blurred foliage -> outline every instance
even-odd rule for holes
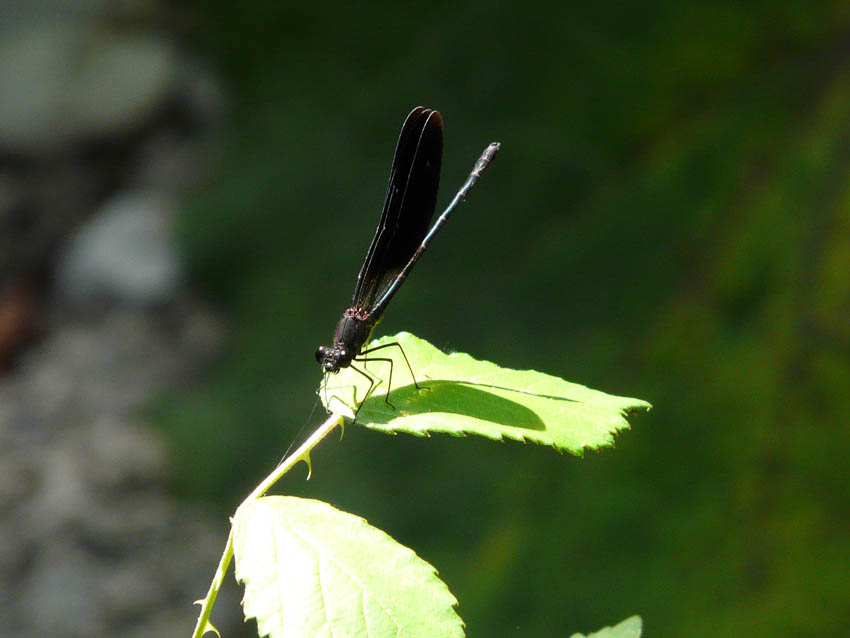
[[[638,612],[652,636],[838,636],[850,615],[850,484],[847,480],[850,313],[850,6],[845,2],[746,2],[454,3],[290,6],[276,2],[233,3],[218,0],[190,5],[192,46],[215,63],[233,90],[232,117],[222,136],[218,179],[188,201],[181,234],[195,279],[230,316],[234,330],[230,350],[199,388],[168,401],[160,414],[174,441],[180,485],[186,493],[217,500],[229,510],[280,456],[309,414],[320,375],[311,353],[327,340],[346,305],[378,217],[396,136],[407,109],[419,103],[441,109],[447,124],[441,202],[446,202],[487,142],[502,141],[502,152],[490,172],[437,239],[387,313],[381,334],[407,329],[442,346],[517,368],[533,368],[613,393],[645,398],[657,406],[611,449],[576,460],[541,448],[468,439],[387,437],[353,428],[314,455],[314,479],[287,483],[285,491],[325,499],[383,528],[434,564],[457,596],[471,636],[553,636],[600,627]]]

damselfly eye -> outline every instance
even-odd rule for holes
[[[315,352],[315,356],[317,363],[322,363],[325,351],[325,347],[323,346],[319,346]]]

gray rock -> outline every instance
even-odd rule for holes
[[[180,265],[169,235],[175,199],[199,178],[212,156],[198,127],[209,127],[224,107],[219,87],[203,66],[181,57],[166,34],[147,33],[168,22],[160,0],[0,0],[0,152],[24,159],[0,166],[0,274],[40,274],[53,265],[57,287],[45,291],[39,305],[40,339],[20,354],[15,366],[0,377],[0,636],[121,636],[128,637],[189,635],[198,613],[191,602],[205,593],[227,536],[227,520],[214,520],[168,493],[168,456],[158,431],[141,418],[152,396],[165,389],[188,383],[218,349],[224,332],[215,317],[194,303],[180,286]],[[236,588],[221,593],[213,619],[227,636],[243,635]],[[93,298],[109,299],[97,313],[67,311],[91,307]]]
[[[167,495],[167,453],[157,432],[137,416],[155,391],[189,381],[220,343],[221,334],[210,327],[216,324],[203,309],[184,305],[154,312],[115,308],[94,322],[74,321],[58,310],[51,318],[52,330],[36,347],[27,352],[13,374],[0,378],[0,603],[0,636],[163,636],[188,635],[199,610],[190,603],[205,593],[227,534],[227,520],[213,521]],[[241,617],[233,589],[218,599],[215,621],[229,635],[237,635]]]
[[[59,258],[56,277],[61,296],[73,302],[84,304],[96,299],[108,299],[136,305],[146,305],[166,302],[173,296],[181,281],[181,267],[170,232],[174,206],[166,197],[148,192],[122,195],[106,204],[103,209],[76,232]]]
[[[91,603],[98,598],[97,580],[104,575],[102,565],[94,569],[84,550],[61,538],[57,539],[40,547],[22,583],[20,602],[20,610],[25,618],[29,619],[30,635],[53,636],[99,636],[97,606]]]
[[[177,56],[171,43],[152,35],[115,33],[72,21],[40,25],[9,34],[0,39],[0,148],[28,154],[49,152],[80,140],[102,137],[134,129],[167,100],[176,84]]]
[[[49,17],[55,21],[59,17],[63,22],[78,21],[90,21],[104,17],[111,5],[115,6],[114,0],[27,0],[23,2],[19,0],[0,0],[0,25],[5,29],[10,31],[28,28],[41,24]],[[145,0],[133,0],[141,3]]]

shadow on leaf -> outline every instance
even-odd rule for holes
[[[424,387],[418,391],[413,384],[393,389],[389,396],[389,401],[395,406],[396,411],[387,405],[383,394],[370,396],[364,403],[358,416],[358,420],[367,419],[376,423],[384,424],[400,416],[412,416],[418,414],[438,412],[461,415],[506,426],[542,431],[547,427],[535,412],[527,407],[481,388],[486,386],[475,387],[467,383],[448,380],[428,380],[419,384]]]

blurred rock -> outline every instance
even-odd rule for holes
[[[40,548],[21,583],[20,610],[29,621],[31,635],[43,635],[90,636],[99,635],[96,608],[90,603],[98,597],[97,584],[84,551],[73,543],[62,539],[57,540]],[[98,576],[106,575],[101,572]]]
[[[207,132],[223,110],[224,96],[212,72],[186,55],[169,29],[171,4],[157,0],[0,0],[0,292],[0,321],[0,350],[15,351],[14,363],[0,379],[0,636],[189,636],[198,610],[191,602],[205,593],[227,534],[227,520],[212,520],[168,494],[168,461],[161,435],[140,416],[159,391],[190,383],[221,345],[223,331],[216,317],[193,302],[180,286],[181,268],[169,233],[178,196],[203,176],[211,160]],[[242,623],[233,589],[220,595],[214,621],[229,635],[239,634]],[[17,348],[21,334],[32,334],[26,349]]]
[[[174,202],[208,175],[215,156],[208,133],[224,110],[224,93],[212,70],[179,46],[167,27],[173,23],[172,4],[156,0],[34,0],[30,2],[0,2],[0,325],[0,363],[11,369],[21,348],[41,332],[43,298],[58,262],[63,295],[78,305],[93,300],[148,305],[171,300],[181,276],[168,233]],[[19,288],[23,281],[31,297],[5,296],[4,291]],[[78,228],[96,214],[102,218],[83,231]]]
[[[168,41],[148,34],[116,33],[74,22],[58,22],[24,29],[0,41],[0,147],[17,153],[39,154],[90,138],[101,138],[134,128],[147,119],[168,99],[175,84],[177,66],[175,50]]]
[[[84,304],[101,299],[115,300],[134,305],[147,305],[166,302],[174,296],[181,279],[181,267],[170,232],[174,206],[166,197],[149,192],[122,195],[106,204],[93,218],[76,231],[58,259],[56,279],[60,294],[74,303]]]
[[[226,520],[208,524],[199,513],[169,497],[165,488],[168,474],[166,452],[158,434],[136,416],[158,390],[189,382],[216,350],[222,335],[211,328],[216,323],[204,310],[182,302],[152,313],[118,307],[96,321],[74,322],[59,310],[53,315],[51,332],[24,356],[15,373],[0,381],[0,595],[3,621],[0,635],[33,636],[188,635],[198,610],[190,602],[205,593],[227,533]],[[216,608],[217,622],[232,629],[239,624],[239,608],[232,596],[226,595]]]
[[[48,17],[56,18],[60,16],[63,22],[74,21],[89,21],[95,18],[103,16],[112,5],[126,4],[128,2],[144,2],[148,0],[28,0],[24,2],[16,0],[1,0],[0,5],[0,15],[2,27],[7,30],[18,30],[36,25],[43,24]]]

